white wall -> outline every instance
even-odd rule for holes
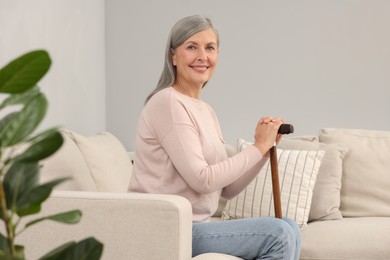
[[[91,134],[105,129],[105,10],[104,0],[0,0],[0,67],[18,56],[34,49],[45,49],[49,51],[53,63],[49,72],[39,84],[49,100],[49,110],[46,118],[40,128],[47,128],[53,126],[67,127],[84,134]]]
[[[121,139],[129,149],[134,149],[134,143],[137,120],[145,97],[155,86],[162,69],[164,48],[169,31],[175,21],[187,15],[202,14],[211,17],[219,29],[221,38],[220,62],[215,75],[203,93],[203,98],[213,106],[218,114],[225,138],[232,143],[239,137],[252,139],[254,128],[259,117],[263,115],[279,115],[295,126],[296,134],[317,134],[322,127],[339,127],[390,130],[390,0],[300,0],[292,1],[270,0],[247,0],[243,1],[209,0],[188,1],[174,0],[154,0],[136,1],[116,0],[106,2],[107,32],[107,128]]]
[[[38,48],[46,48],[53,58],[53,66],[40,85],[49,98],[50,106],[43,127],[61,125],[88,135],[106,129],[118,136],[128,149],[133,149],[138,116],[142,109],[145,97],[155,86],[162,68],[164,49],[169,30],[178,19],[191,14],[203,14],[213,19],[221,34],[220,63],[215,75],[203,93],[203,98],[213,106],[218,114],[225,138],[232,143],[239,137],[251,139],[257,119],[266,114],[282,116],[296,127],[296,134],[316,134],[323,127],[341,127],[389,130],[390,94],[390,0],[300,0],[292,1],[270,0],[247,0],[243,1],[209,0],[188,1],[176,0],[149,0],[139,1],[117,0],[0,0],[0,66],[24,52]]]

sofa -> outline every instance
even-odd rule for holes
[[[213,260],[242,259],[237,257],[214,253],[204,254],[191,258],[191,205],[185,198],[174,195],[126,193],[131,176],[134,153],[128,152],[114,135],[105,131],[90,137],[63,128],[64,144],[58,152],[42,162],[41,183],[60,177],[72,177],[69,181],[58,186],[44,204],[39,215],[47,215],[79,208],[84,215],[78,224],[68,225],[47,221],[32,227],[18,236],[17,242],[24,245],[27,259],[37,259],[50,250],[68,241],[80,240],[92,236],[104,244],[102,259],[115,260],[126,259]],[[282,194],[282,208],[285,216],[296,219],[301,228],[302,242],[301,259],[390,259],[390,132],[356,129],[323,128],[318,135],[294,136],[284,137],[278,146],[279,170]],[[234,199],[228,201],[221,199],[219,208],[211,221],[226,221],[239,218],[273,215],[271,191],[267,187],[267,180],[259,179],[269,175],[266,165],[254,181]],[[230,144],[225,147],[230,157],[251,143],[240,138],[236,144]],[[293,192],[297,186],[298,193]],[[262,199],[259,203],[260,191]]]

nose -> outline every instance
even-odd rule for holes
[[[199,49],[198,54],[197,60],[200,61],[206,61],[208,58],[206,51],[207,50],[201,49]]]

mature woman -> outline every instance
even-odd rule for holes
[[[233,255],[248,259],[298,259],[300,251],[300,235],[298,226],[290,219],[258,218],[211,222],[207,222],[216,211],[220,197],[230,199],[244,189],[256,176],[268,158],[268,151],[279,138],[276,131],[283,122],[280,118],[262,117],[256,125],[254,145],[227,159],[223,138],[215,112],[209,105],[201,100],[201,91],[212,76],[217,65],[218,58],[219,38],[217,30],[209,19],[196,15],[181,19],[172,28],[167,44],[163,71],[157,86],[153,92],[147,97],[145,106],[140,117],[136,142],[136,155],[133,176],[128,190],[134,192],[176,194],[186,198],[192,203],[193,217],[193,256],[209,252],[215,252]]]

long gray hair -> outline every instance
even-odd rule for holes
[[[181,45],[188,39],[197,33],[211,28],[215,32],[217,39],[217,45],[219,48],[219,35],[216,28],[210,19],[199,15],[194,15],[183,18],[176,23],[171,30],[167,42],[165,53],[164,67],[156,88],[152,91],[146,99],[145,104],[149,101],[151,97],[159,91],[172,85],[176,79],[176,69],[173,65],[172,60],[172,50],[174,50]]]

